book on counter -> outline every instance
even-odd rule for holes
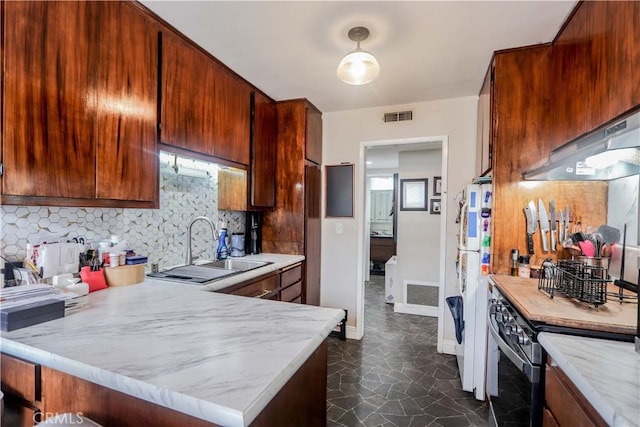
[[[0,330],[7,332],[66,316],[65,312],[80,306],[82,301],[86,301],[86,297],[82,297],[77,294],[56,289],[49,285],[41,284],[15,286],[0,289]]]

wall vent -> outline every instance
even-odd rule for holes
[[[391,122],[409,121],[413,119],[413,110],[404,111],[384,113],[383,121],[386,123]]]

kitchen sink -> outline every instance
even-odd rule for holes
[[[243,272],[247,271],[267,265],[271,264],[271,262],[259,261],[255,261],[235,259],[223,259],[225,260],[220,260],[209,262],[203,264],[199,264],[198,267],[214,268],[219,269],[229,270]]]
[[[147,274],[148,276],[156,278],[193,284],[205,284],[240,273],[271,264],[271,262],[238,260],[234,259],[227,259],[208,262],[202,264],[196,265],[181,266],[160,272]]]

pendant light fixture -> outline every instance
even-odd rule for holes
[[[337,75],[339,79],[346,83],[353,85],[360,85],[368,83],[374,80],[378,77],[380,71],[380,67],[376,59],[371,53],[361,50],[360,46],[360,42],[368,38],[369,34],[369,30],[365,27],[354,27],[348,31],[348,38],[357,43],[356,49],[345,56],[340,63],[337,69]]]

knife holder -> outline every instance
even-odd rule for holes
[[[538,283],[538,289],[545,292],[552,298],[557,293],[597,306],[605,304],[607,300],[608,269],[599,265],[590,265],[589,263],[579,260],[559,260],[557,265],[545,268],[540,276]]]

